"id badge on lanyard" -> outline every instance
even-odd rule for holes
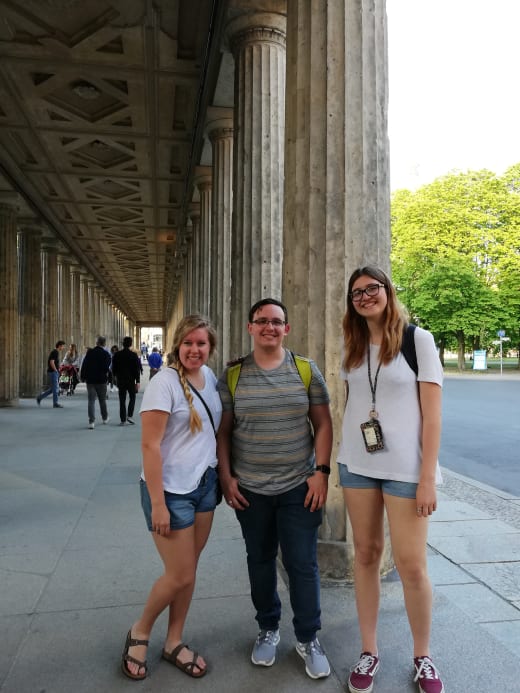
[[[360,424],[360,426],[366,450],[371,453],[384,449],[384,442],[382,429],[378,417],[378,413],[376,409],[376,395],[377,381],[381,366],[381,363],[379,363],[373,383],[371,375],[370,356],[370,345],[368,346],[367,361],[368,375],[370,387],[372,395],[372,407],[369,413],[369,420]]]

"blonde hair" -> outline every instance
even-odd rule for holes
[[[207,331],[208,339],[210,346],[210,356],[215,352],[217,339],[216,332],[208,319],[198,314],[185,316],[179,323],[174,333],[172,349],[167,355],[167,364],[176,368],[179,374],[180,382],[190,409],[190,430],[192,434],[202,431],[202,422],[200,416],[196,410],[193,403],[193,395],[186,377],[185,370],[179,358],[179,350],[180,346],[187,334],[196,329],[202,328]]]
[[[343,319],[344,350],[345,354],[343,364],[346,371],[359,367],[365,359],[369,342],[369,333],[367,323],[364,317],[357,312],[353,304],[351,295],[353,283],[362,276],[368,276],[383,285],[387,295],[387,305],[385,309],[382,340],[379,353],[379,362],[385,365],[391,362],[398,354],[401,348],[403,333],[408,321],[405,309],[398,300],[395,289],[388,275],[380,268],[372,265],[368,265],[357,269],[353,272],[348,283],[347,304],[347,309]]]

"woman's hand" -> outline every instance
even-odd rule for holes
[[[436,486],[434,481],[430,482],[419,481],[416,493],[416,512],[418,517],[425,517],[431,515],[437,508]]]
[[[152,506],[152,511],[151,515],[152,523],[152,530],[157,534],[163,536],[168,536],[170,532],[170,514],[168,509],[165,504],[157,506]]]

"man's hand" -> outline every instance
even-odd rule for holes
[[[328,489],[328,476],[320,472],[316,472],[307,479],[308,491],[304,503],[304,507],[310,507],[310,511],[313,512],[322,508],[326,501]]]
[[[236,510],[243,510],[250,505],[249,503],[239,490],[238,481],[234,476],[230,476],[225,479],[220,478],[220,482],[224,498],[227,504],[232,508]]]

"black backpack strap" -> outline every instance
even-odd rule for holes
[[[407,363],[417,376],[418,374],[418,364],[415,346],[414,333],[417,325],[408,324],[404,330],[401,348],[401,351]]]

